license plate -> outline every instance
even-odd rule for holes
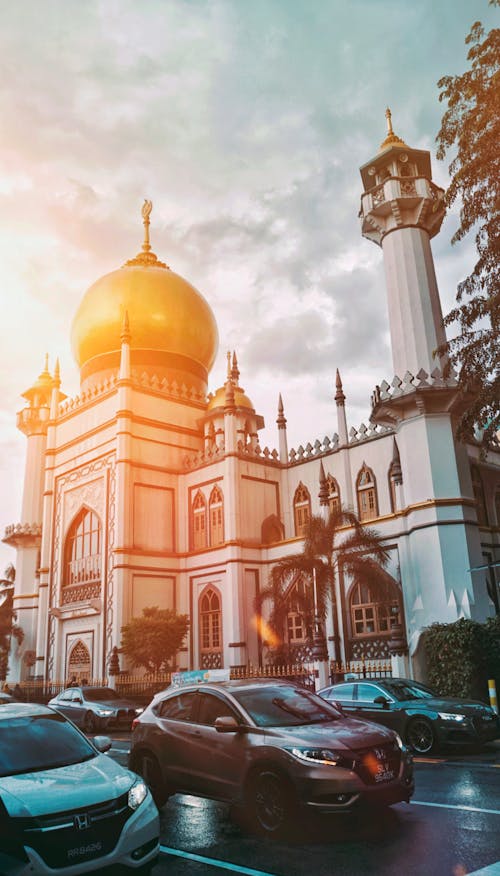
[[[395,776],[394,770],[383,769],[374,775],[375,782],[384,782],[391,781]]]
[[[72,848],[67,851],[67,857],[69,862],[80,860],[83,858],[90,858],[101,853],[102,851],[102,841],[95,841]]]

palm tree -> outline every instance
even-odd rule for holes
[[[345,509],[330,509],[326,518],[321,515],[312,516],[307,525],[302,552],[280,559],[272,569],[268,585],[261,592],[258,598],[258,609],[267,599],[271,604],[271,611],[268,623],[278,642],[283,643],[291,593],[303,617],[307,629],[314,629],[317,636],[316,622],[326,617],[329,604],[332,608],[335,658],[339,659],[339,634],[338,611],[336,603],[336,582],[341,570],[350,577],[376,587],[385,586],[387,578],[384,568],[388,563],[389,552],[381,543],[376,531],[362,524],[356,514]]]

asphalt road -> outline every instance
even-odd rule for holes
[[[366,815],[326,816],[304,816],[298,828],[285,841],[277,842],[252,836],[232,817],[227,805],[183,795],[173,796],[161,811],[161,855],[153,876],[218,876],[230,873],[251,876],[376,876],[461,876],[472,874],[500,876],[500,743],[494,743],[481,755],[469,752],[445,754],[435,758],[415,759],[416,791],[411,804],[402,804]],[[129,738],[118,734],[113,741],[112,756],[125,766]]]

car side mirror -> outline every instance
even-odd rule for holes
[[[384,706],[382,707],[384,708],[388,708],[389,706],[390,701],[385,697],[382,695],[380,695],[375,698],[373,702],[376,704]]]
[[[215,729],[220,733],[226,733],[237,732],[241,729],[241,725],[237,722],[235,718],[231,716],[221,716],[216,718],[214,724]]]
[[[82,698],[80,697],[74,697],[72,701],[75,703],[82,704],[83,702]]]
[[[100,753],[105,753],[111,749],[112,745],[112,740],[107,736],[100,735],[93,737],[93,743],[94,745]]]

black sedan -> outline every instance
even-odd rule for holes
[[[405,742],[418,754],[427,754],[445,744],[480,744],[500,737],[500,727],[498,718],[493,709],[481,702],[456,698],[442,697],[420,683],[403,678],[367,679],[333,685],[318,692],[320,696],[339,705],[346,715],[377,722],[397,731]]]
[[[91,733],[112,726],[123,726],[129,729],[134,719],[143,712],[143,708],[131,701],[119,697],[116,691],[108,687],[86,686],[71,686],[50,700],[48,705],[65,715],[86,732]]]

